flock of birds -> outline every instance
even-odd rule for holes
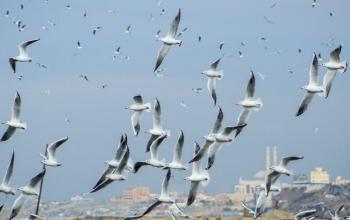
[[[156,98],[153,109],[153,127],[148,130],[150,137],[145,150],[150,153],[150,158],[143,161],[132,162],[127,134],[121,136],[115,155],[111,160],[105,161],[107,167],[89,193],[96,193],[114,182],[126,180],[124,172],[139,173],[142,167],[147,166],[164,170],[165,175],[159,196],[153,204],[140,214],[133,216],[126,217],[126,219],[135,219],[143,217],[161,204],[173,204],[178,209],[177,213],[170,213],[173,219],[178,214],[184,217],[189,217],[183,212],[176,199],[171,197],[168,190],[170,180],[172,176],[172,170],[187,171],[187,166],[182,161],[182,153],[185,136],[181,129],[176,146],[174,148],[173,160],[169,163],[159,157],[158,150],[163,141],[170,136],[170,131],[163,128],[160,102]],[[190,183],[188,197],[185,206],[190,206],[195,200],[200,184],[204,185],[208,184],[210,177],[208,170],[213,166],[217,152],[221,149],[224,144],[232,143],[247,125],[249,117],[252,111],[262,109],[263,103],[261,99],[255,97],[255,86],[256,80],[255,75],[252,70],[244,99],[236,104],[242,107],[236,125],[222,128],[222,124],[224,116],[222,109],[218,105],[218,113],[213,127],[205,137],[205,142],[202,147],[194,141],[193,158],[189,162],[192,166],[192,173],[184,179]],[[301,116],[307,109],[315,93],[324,98],[328,97],[337,72],[344,73],[347,69],[347,62],[341,62],[340,56],[342,45],[330,52],[330,60],[325,63],[319,64],[317,54],[313,54],[309,75],[309,84],[302,87],[306,93],[295,116]],[[19,214],[28,197],[39,196],[38,186],[45,176],[46,166],[53,167],[61,166],[56,157],[56,152],[59,147],[68,140],[67,136],[48,145],[45,154],[41,154],[44,169],[32,178],[27,185],[19,188],[19,195],[12,206],[8,219],[13,219]],[[281,190],[274,185],[281,175],[289,176],[293,174],[287,167],[290,161],[303,159],[305,157],[292,155],[283,158],[277,166],[272,166],[266,175],[264,184],[257,188],[258,196],[255,207],[251,208],[242,201],[242,206],[257,219],[265,212],[265,204],[270,193]],[[159,37],[160,30],[157,34],[159,40],[162,44],[157,57],[154,72],[158,72],[162,63],[172,46],[181,46],[182,41],[177,39],[186,29],[178,33],[178,29],[181,18],[180,8],[170,27],[169,32],[163,37]],[[11,119],[4,123],[8,126],[6,131],[1,138],[1,142],[9,140],[14,134],[17,129],[26,130],[27,126],[20,118],[21,108],[21,97],[18,91],[15,96]],[[145,103],[141,95],[137,95],[133,97],[133,104],[125,108],[132,110],[131,123],[134,136],[138,136],[141,128],[140,119],[143,112],[150,112],[152,108],[151,103]],[[217,104],[216,82],[224,77],[223,70],[219,69],[220,59],[215,60],[202,74],[208,78],[207,87],[215,107]],[[33,62],[28,53],[28,47],[41,39],[37,38],[18,44],[19,54],[8,59],[14,73],[19,62]],[[0,193],[11,195],[16,195],[16,191],[11,186],[10,182],[13,171],[15,152],[13,152],[6,173],[0,186]],[[315,218],[316,209],[302,211],[294,216],[296,220]],[[318,84],[318,69],[320,65],[327,70],[324,75],[322,84]],[[334,213],[330,213],[333,220],[340,220],[339,213],[344,206],[340,206]],[[32,213],[27,219],[43,218]],[[202,169],[202,162],[207,156],[206,168]],[[201,92],[202,88],[192,88],[195,93]],[[96,27],[93,31],[95,35],[102,27]],[[88,81],[88,76],[82,75],[80,77]],[[130,32],[130,24],[125,31]],[[120,53],[120,46],[115,52]],[[78,40],[78,47],[82,47]],[[222,42],[220,48],[225,44]],[[270,22],[274,22],[265,17]]]

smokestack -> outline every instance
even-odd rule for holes
[[[276,166],[278,162],[277,152],[277,148],[278,147],[274,146],[273,151],[273,165],[275,165]]]
[[[268,171],[271,166],[270,163],[270,147],[268,146],[266,146],[266,156],[265,161],[266,171]]]

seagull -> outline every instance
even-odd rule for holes
[[[183,148],[184,142],[184,134],[182,130],[181,129],[180,134],[177,143],[174,149],[173,159],[171,163],[167,164],[167,167],[172,169],[185,170],[188,168],[186,166],[182,164],[181,160]]]
[[[13,172],[14,160],[15,155],[14,151],[13,151],[9,166],[8,167],[6,173],[0,186],[0,194],[1,192],[6,194],[15,195],[15,191],[9,186],[9,182],[11,178]]]
[[[191,182],[191,185],[187,201],[186,206],[190,206],[195,200],[199,185],[202,181],[208,181],[210,177],[209,178],[209,173],[202,169],[202,165],[201,160],[199,160],[192,163],[192,174],[184,179],[187,180]],[[194,142],[194,155],[196,155],[199,153],[200,149],[200,147],[198,143],[196,142]]]
[[[198,42],[201,42],[202,38],[202,36],[200,34],[198,37]]]
[[[158,150],[159,146],[167,136],[168,135],[163,134],[155,139],[152,143],[150,147],[151,158],[148,160],[141,162],[136,162],[134,166],[134,173],[137,173],[139,169],[143,166],[147,165],[158,168],[162,168],[166,167],[166,164],[164,160],[159,160],[158,155]]]
[[[151,104],[149,103],[144,103],[141,95],[137,95],[133,97],[134,103],[128,107],[125,108],[129,109],[133,111],[133,113],[131,117],[131,121],[134,134],[136,137],[139,133],[140,129],[140,117],[142,113],[142,112],[147,111],[145,112],[150,112],[151,108]]]
[[[11,212],[9,219],[10,220],[17,216],[24,204],[28,198],[28,196],[38,196],[39,192],[35,189],[39,182],[41,182],[45,174],[46,170],[45,169],[31,179],[29,184],[23,187],[19,187],[21,188],[17,189],[21,191],[21,193],[16,199],[12,207]]]
[[[243,54],[240,50],[239,52],[238,50],[239,58],[243,58]]]
[[[56,156],[56,151],[58,148],[59,147],[69,139],[68,137],[64,137],[49,144],[46,150],[46,154],[44,155],[40,154],[43,159],[42,163],[48,166],[55,167],[61,166],[62,164],[57,161]]]
[[[216,153],[221,147],[224,143],[228,143],[233,141],[233,137],[232,139],[230,136],[235,130],[239,131],[237,130],[241,129],[247,125],[248,124],[244,124],[236,126],[231,126],[224,128],[224,130],[220,133],[219,133],[214,136],[215,140],[209,147],[208,152],[208,163],[206,169],[207,170],[209,170],[212,166],[214,164],[215,156]]]
[[[223,70],[218,70],[218,65],[221,59],[219,58],[213,63],[211,65],[209,69],[205,70],[202,72],[200,73],[205,75],[209,78],[208,79],[207,85],[209,93],[211,96],[214,102],[214,106],[215,106],[217,101],[216,88],[216,79],[222,79],[224,75],[223,72]]]
[[[124,33],[129,34],[131,30],[131,25],[129,25],[125,28]]]
[[[222,49],[224,45],[224,42],[220,42],[219,45],[219,50],[223,50]]]
[[[188,29],[187,27],[183,28],[177,35],[177,37],[179,37],[185,33]]]
[[[313,217],[314,217],[317,211],[316,209],[311,209],[309,210],[302,211],[298,213],[294,216],[294,219],[296,220],[310,219]]]
[[[36,61],[37,66],[41,68],[47,69],[47,66],[44,64],[37,62]]]
[[[165,9],[162,9],[160,13],[160,17],[161,16],[165,14]]]
[[[17,91],[14,104],[12,114],[10,121],[5,122],[4,124],[8,125],[8,127],[6,131],[3,135],[0,141],[0,142],[5,141],[7,141],[15,132],[17,128],[19,129],[26,130],[27,128],[27,127],[26,123],[20,121],[21,103],[21,98],[18,92]]]
[[[161,119],[161,107],[159,102],[157,98],[156,98],[154,107],[153,118],[153,128],[148,130],[148,134],[149,132],[151,135],[146,147],[146,152],[149,152],[151,144],[152,144],[155,139],[162,135],[170,136],[170,132],[168,129],[167,131],[162,128]]]
[[[197,88],[192,88],[192,91],[198,94],[201,93],[203,89],[199,87]]]
[[[159,52],[158,53],[156,64],[154,69],[154,73],[157,70],[163,61],[169,50],[172,45],[176,45],[180,47],[182,43],[182,41],[180,40],[175,39],[175,38],[179,24],[181,15],[181,9],[179,9],[178,13],[172,23],[169,31],[165,37],[160,38],[156,39],[163,42],[163,44]]]
[[[180,104],[180,106],[184,108],[188,106],[187,105],[184,101],[181,101]]]
[[[175,204],[177,207],[177,204],[174,199],[170,197],[168,191],[169,181],[171,177],[171,169],[167,169],[167,172],[162,184],[162,188],[160,196],[158,197],[156,202],[155,202],[142,213],[141,215],[130,217],[125,218],[125,220],[129,220],[136,219],[140,218],[151,212],[152,210],[158,206],[163,203],[170,204]],[[179,206],[178,209],[180,209]]]
[[[156,39],[159,38],[161,31],[161,29],[160,29],[156,32],[155,37]]]
[[[325,91],[325,98],[327,98],[331,89],[332,85],[332,83],[336,75],[337,71],[339,71],[342,73],[343,73],[347,70],[347,66],[348,66],[347,62],[340,62],[340,57],[339,57],[342,47],[343,46],[339,46],[339,47],[333,50],[330,54],[330,59],[328,62],[324,63],[321,65],[327,68],[327,71],[323,79],[323,84]]]
[[[102,28],[102,26],[97,26],[97,27],[93,29],[93,35],[96,35],[97,31],[100,31]]]
[[[255,77],[253,71],[251,71],[251,76],[247,86],[246,92],[246,96],[244,100],[240,101],[237,105],[241,105],[242,109],[238,118],[237,123],[239,125],[246,124],[252,109],[257,110],[259,110],[263,105],[262,100],[259,98],[254,98],[255,88]],[[235,135],[237,137],[243,129],[238,129]]]
[[[290,161],[299,160],[305,158],[302,156],[290,156],[282,158],[282,159],[279,164],[280,165],[270,167],[270,169],[265,178],[265,194],[267,197],[271,189],[271,187],[277,180],[280,176],[282,174],[289,176],[292,175],[291,170],[290,172],[287,168],[287,166]]]
[[[115,155],[113,159],[104,162],[106,163],[108,167],[107,168],[102,175],[93,188],[93,190],[107,179],[107,176],[111,174],[113,172],[118,168],[121,162],[125,155],[127,147],[128,147],[127,140],[127,135],[121,135],[120,141]],[[127,165],[123,167],[127,169],[129,170],[132,170],[133,168],[131,164],[131,160],[129,156],[128,157]]]
[[[89,80],[87,76],[87,75],[80,74],[79,77],[80,78],[81,78],[88,82]]]
[[[198,152],[191,161],[188,162],[190,163],[201,160],[202,156],[207,153],[209,148],[211,144],[215,142],[215,136],[219,131],[221,128],[224,115],[222,110],[220,106],[219,107],[219,111],[214,125],[210,133],[205,136],[204,137],[205,141],[206,141],[204,145]]]
[[[82,49],[82,47],[80,41],[77,41],[77,47],[78,49]]]
[[[323,86],[319,85],[318,82],[318,62],[316,54],[314,52],[312,63],[310,67],[309,74],[309,81],[308,85],[302,87],[306,92],[306,93],[300,106],[295,116],[299,116],[303,114],[307,109],[315,94],[323,94],[324,90]]]
[[[11,58],[9,58],[9,62],[11,66],[14,73],[16,73],[16,62],[32,62],[32,58],[30,57],[29,56],[27,52],[27,47],[32,44],[40,40],[40,38],[37,38],[32,40],[20,43],[18,46],[19,51],[19,55],[15,56]]]
[[[106,172],[105,173],[107,172],[104,179],[101,183],[94,187],[94,189],[89,193],[92,193],[100,190],[108,185],[114,181],[122,181],[126,179],[122,174],[127,165],[129,158],[129,154],[130,154],[128,146],[126,146],[126,148],[123,153],[124,154],[117,168],[111,168],[113,167],[109,166]],[[109,169],[113,169],[111,170],[109,172]]]
[[[344,207],[344,203],[343,205],[339,206],[334,212],[333,214],[329,209],[328,211],[331,217],[331,220],[340,220],[343,218],[339,216],[341,215],[339,215],[341,211]]]

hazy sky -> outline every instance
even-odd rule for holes
[[[350,106],[348,97],[350,78],[349,73],[337,76],[328,100],[315,97],[308,111],[298,119],[294,116],[305,93],[300,88],[308,83],[308,71],[313,52],[321,52],[323,59],[328,59],[329,52],[340,44],[344,45],[341,55],[342,60],[349,60],[350,52],[350,4],[349,0],[319,1],[315,8],[311,7],[312,0],[282,1],[271,0],[213,1],[164,0],[159,6],[155,0],[139,1],[135,0],[121,1],[112,0],[98,1],[54,1],[25,0],[21,1],[1,1],[0,29],[2,34],[0,45],[0,82],[0,122],[10,118],[15,91],[19,91],[22,97],[22,120],[28,123],[28,131],[18,132],[8,141],[0,143],[0,176],[4,174],[13,148],[16,154],[12,185],[17,187],[26,184],[41,168],[39,152],[43,152],[45,144],[64,136],[70,136],[69,141],[58,150],[57,156],[63,167],[49,168],[45,179],[44,200],[68,200],[71,196],[86,192],[94,185],[105,168],[104,161],[113,157],[120,134],[127,132],[133,161],[148,159],[145,148],[149,135],[143,132],[151,127],[151,113],[142,114],[141,131],[138,137],[133,137],[130,120],[131,112],[123,108],[130,104],[134,95],[142,94],[145,101],[153,103],[156,96],[162,105],[164,128],[171,130],[172,134],[160,147],[160,156],[170,160],[180,129],[185,132],[184,162],[192,159],[193,141],[204,142],[202,137],[210,131],[217,114],[206,88],[206,78],[199,73],[208,67],[211,62],[225,54],[220,65],[224,71],[224,79],[217,83],[218,102],[224,110],[224,126],[234,125],[241,108],[235,104],[244,97],[250,69],[267,76],[263,81],[257,74],[256,95],[262,98],[264,105],[261,111],[253,113],[248,125],[233,144],[225,145],[217,155],[217,159],[210,172],[211,180],[206,189],[208,193],[231,192],[239,177],[252,178],[255,172],[264,168],[265,145],[277,146],[279,155],[300,154],[306,158],[291,166],[295,173],[307,173],[316,166],[322,166],[334,176],[339,175],[350,178],[349,164],[350,122],[348,111]],[[165,34],[179,7],[183,10],[179,29],[190,28],[181,38],[184,42],[180,48],[172,48],[161,67],[165,69],[163,78],[155,77],[152,72],[160,45],[153,36],[160,28]],[[149,186],[153,192],[158,192],[165,173],[158,169],[144,168],[137,175],[129,174],[127,181],[115,183],[90,196],[100,200],[105,200],[114,195],[120,195],[123,189],[134,186]],[[40,41],[32,45],[29,52],[33,59],[33,63],[19,63],[16,76],[11,71],[8,58],[18,54],[17,43],[40,36]],[[190,185],[182,179],[191,172],[184,173],[175,171],[170,187],[187,193]],[[14,16],[28,26],[24,31],[18,32],[17,27],[11,21]],[[112,61],[113,52],[120,45],[122,54],[118,60]],[[204,87],[204,93],[195,94],[190,90],[194,87]],[[102,30],[93,37],[92,30],[97,26],[103,26]],[[81,74],[87,74],[90,83],[77,77]],[[0,199],[10,203],[13,198],[1,195]],[[36,61],[47,65],[48,69],[38,68]],[[123,30],[131,24],[131,34],[125,34]],[[79,50],[75,45],[79,39],[83,48]],[[222,51],[217,48],[222,40],[225,44]],[[322,42],[329,43],[332,37],[331,47],[321,45]],[[55,22],[57,26],[51,27],[47,20]],[[186,109],[180,106],[181,100],[187,104]],[[105,82],[109,85],[105,90],[100,87]],[[2,125],[0,129],[1,135],[7,127]],[[238,50],[243,51],[243,58],[239,58]],[[18,75],[23,75],[23,81],[16,80]],[[4,17],[6,10],[10,11],[9,18]],[[320,68],[320,79],[326,70]],[[198,35],[202,35],[202,43],[197,41]],[[264,16],[275,23],[266,23]],[[165,9],[165,15],[160,15],[161,9]],[[293,69],[294,73],[290,75],[288,68]],[[67,116],[72,123],[64,122]],[[129,56],[130,60],[125,60],[123,56]],[[19,9],[22,2],[25,9]],[[115,14],[107,12],[115,9]],[[50,30],[42,30],[44,25]],[[86,9],[87,17],[82,16]],[[242,40],[247,46],[241,46]]]

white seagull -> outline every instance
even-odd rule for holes
[[[182,130],[181,129],[180,134],[177,143],[174,149],[173,159],[171,163],[167,164],[167,168],[168,167],[172,169],[186,170],[187,168],[181,161],[182,154],[184,142],[184,134]]]
[[[139,123],[140,117],[143,111],[149,112],[151,108],[151,104],[149,103],[144,103],[141,95],[137,95],[133,97],[134,103],[128,107],[126,108],[133,111],[133,113],[131,117],[131,121],[134,134],[136,137],[139,133],[140,129],[140,121]]]
[[[170,131],[168,130],[164,130],[161,123],[161,107],[159,102],[157,98],[155,101],[153,116],[153,128],[148,130],[148,134],[149,132],[151,135],[146,147],[146,152],[149,152],[151,144],[152,144],[155,139],[162,135],[170,136]]]
[[[190,163],[200,160],[208,151],[209,148],[211,144],[215,142],[215,136],[219,131],[221,128],[224,115],[222,110],[220,106],[219,107],[218,106],[219,110],[217,117],[217,118],[213,127],[209,134],[208,133],[205,137],[204,135],[205,142],[204,146],[201,148],[191,161],[188,162]]]
[[[161,193],[156,202],[154,202],[151,206],[147,208],[145,212],[144,212],[140,215],[132,217],[128,217],[124,219],[126,220],[137,219],[142,217],[150,212],[155,208],[161,204],[163,203],[170,204],[175,204],[177,207],[177,204],[175,200],[169,196],[168,190],[169,182],[169,181],[171,177],[171,169],[167,169],[167,173],[163,181],[162,186]],[[180,209],[179,206],[178,209]]]
[[[57,161],[56,156],[56,151],[58,148],[59,147],[68,140],[68,137],[64,137],[49,144],[46,150],[46,154],[44,155],[40,154],[43,158],[43,159],[42,163],[48,166],[55,167],[63,165]]]
[[[298,110],[295,116],[299,116],[303,114],[307,109],[311,101],[315,94],[320,94],[321,96],[324,92],[324,88],[323,86],[318,84],[318,60],[316,54],[315,52],[313,55],[312,63],[310,67],[309,74],[309,81],[308,85],[302,87],[306,92],[306,93]]]
[[[7,194],[15,195],[15,191],[9,186],[9,184],[13,171],[14,161],[15,155],[14,151],[13,151],[11,159],[5,175],[2,182],[0,186],[0,192]]]
[[[18,92],[17,91],[16,95],[13,108],[12,115],[10,120],[2,124],[8,124],[8,127],[6,131],[3,135],[0,141],[0,142],[5,141],[7,141],[15,132],[17,128],[19,129],[26,130],[27,128],[27,127],[26,123],[20,121],[21,105],[21,98]]]
[[[323,66],[327,68],[327,71],[323,79],[323,84],[325,92],[325,98],[327,98],[331,89],[332,85],[332,83],[336,75],[337,71],[339,71],[342,73],[343,73],[347,70],[347,66],[348,66],[347,62],[340,62],[340,57],[339,57],[342,47],[343,46],[339,46],[339,47],[333,50],[330,54],[330,60],[326,63],[322,63],[322,67]]]
[[[302,156],[290,156],[282,158],[282,159],[278,165],[270,167],[270,171],[268,173],[265,178],[265,193],[267,197],[271,188],[272,184],[274,184],[280,176],[282,174],[289,176],[293,174],[292,173],[291,171],[287,169],[287,166],[290,161],[299,160],[305,158]]]
[[[32,60],[31,56],[30,58],[27,52],[27,47],[35,42],[41,40],[38,38],[32,40],[20,43],[18,46],[19,51],[19,55],[15,56],[11,58],[9,58],[9,61],[14,73],[16,73],[16,62],[31,62]]]
[[[255,88],[255,77],[253,71],[251,71],[251,76],[247,86],[246,92],[246,96],[244,100],[240,101],[237,105],[241,105],[242,109],[238,118],[237,123],[239,125],[246,124],[248,120],[250,113],[252,109],[257,110],[259,110],[263,105],[262,100],[259,98],[254,98]],[[236,136],[238,136],[242,130],[243,129],[238,129],[235,135]]]
[[[100,190],[108,185],[114,181],[122,181],[126,179],[122,174],[125,169],[127,165],[128,159],[129,161],[129,156],[130,152],[128,147],[126,145],[126,149],[124,150],[124,154],[122,159],[119,164],[117,168],[114,168],[110,166],[109,167],[108,169],[112,169],[105,176],[104,180],[101,183],[94,187],[94,189],[89,193],[92,193]]]
[[[202,72],[200,73],[205,75],[208,77],[207,86],[209,93],[211,96],[214,102],[214,104],[215,106],[217,101],[216,88],[216,81],[217,79],[221,80],[223,77],[224,76],[223,71],[218,69],[218,65],[221,59],[220,58],[211,64],[209,69],[205,70]]]
[[[139,169],[143,166],[147,165],[159,168],[163,168],[166,167],[166,164],[164,160],[160,160],[158,157],[158,150],[159,146],[162,142],[167,136],[168,135],[161,135],[153,141],[150,147],[151,156],[150,160],[148,160],[141,162],[136,162],[134,166],[134,173],[137,173]]]
[[[45,169],[31,179],[29,184],[23,187],[19,187],[21,188],[17,189],[21,191],[21,193],[14,202],[13,207],[12,205],[11,213],[9,217],[10,220],[17,216],[24,204],[28,198],[28,196],[38,196],[39,194],[39,192],[35,189],[39,182],[41,182],[45,174],[46,170]]]
[[[202,181],[207,181],[210,179],[209,174],[209,173],[202,169],[202,165],[201,160],[198,160],[192,163],[192,174],[184,179],[187,180],[191,182],[191,185],[189,193],[186,204],[186,206],[190,206],[195,200],[199,185]],[[199,150],[200,152],[200,147],[198,143],[196,141],[194,144],[194,155],[198,154]]]
[[[172,23],[169,31],[165,37],[160,38],[156,39],[163,42],[163,44],[159,52],[158,53],[156,64],[154,70],[155,73],[163,61],[165,57],[169,51],[172,45],[176,45],[180,47],[183,41],[175,39],[177,32],[181,16],[181,9],[179,9],[178,13]]]

